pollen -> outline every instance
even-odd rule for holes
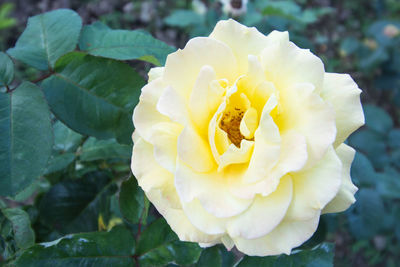
[[[238,108],[235,108],[225,112],[222,117],[220,123],[220,128],[226,132],[230,140],[236,147],[240,148],[241,139],[242,140],[246,138],[241,134],[240,129],[240,124],[244,114],[244,113],[245,112]]]

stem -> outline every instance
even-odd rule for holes
[[[55,73],[52,71],[49,73],[48,73],[37,79],[32,81],[32,83],[37,83],[49,77],[53,74]]]
[[[10,93],[12,91],[7,84],[6,86],[5,84],[6,92],[6,93]]]

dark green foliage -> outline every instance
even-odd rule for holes
[[[25,188],[29,185],[42,174],[50,155],[53,138],[50,119],[50,113],[42,92],[39,87],[29,82],[25,82],[10,93],[0,93],[0,188],[0,195],[5,196],[13,196],[17,193]]]
[[[128,60],[137,59],[149,62],[158,65],[164,65],[166,57],[169,53],[174,52],[173,48],[154,38],[147,33],[140,31],[112,30],[103,24],[97,22],[91,25],[84,27],[79,44],[81,50],[86,51],[92,55],[121,60]]]
[[[131,117],[132,111],[138,100],[140,89],[144,84],[143,79],[131,68],[127,65],[121,62],[97,57],[78,52],[74,52],[66,55],[57,61],[55,68],[55,74],[43,82],[42,86],[51,109],[58,118],[74,130],[82,134],[91,135],[101,139],[110,138],[117,138],[120,142],[127,143],[131,143],[130,138],[133,128]]]
[[[122,227],[115,227],[109,232],[98,232],[69,235],[54,241],[45,243],[41,243],[21,252],[21,254],[13,264],[16,266],[36,266],[40,267],[45,266],[119,266],[123,267],[134,266],[134,261],[132,257],[135,249],[135,241],[129,230]]]
[[[253,257],[245,256],[239,263],[236,267],[245,267],[258,266],[273,267],[288,266],[311,267],[329,267],[334,266],[332,262],[334,254],[334,244],[324,243],[317,246],[310,250],[299,251],[295,251],[290,255],[284,255],[273,257]]]
[[[40,70],[44,70],[53,68],[54,64],[60,56],[74,50],[77,43],[82,25],[82,21],[79,15],[72,10],[60,9],[32,17],[28,21],[27,27],[18,40],[15,47],[8,50],[7,52],[13,57]]]

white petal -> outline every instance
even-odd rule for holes
[[[336,120],[337,134],[335,142],[335,147],[336,147],[343,143],[349,135],[360,127],[365,123],[363,111],[360,100],[360,95],[361,91],[351,77],[347,74],[325,73],[324,86],[320,96],[324,99],[332,104],[336,114]]]
[[[338,193],[333,200],[326,205],[322,212],[324,213],[341,212],[347,209],[352,204],[356,201],[354,195],[357,192],[358,188],[353,184],[351,180],[350,173],[351,164],[354,158],[355,150],[349,146],[345,144],[341,144],[336,150],[336,152],[341,161],[343,165],[342,172],[342,183]]]
[[[320,213],[327,203],[333,199],[341,186],[342,163],[331,146],[324,157],[315,165],[310,169],[294,173],[291,173],[294,188],[293,199],[290,205],[287,215],[287,220],[306,220],[311,218]]]

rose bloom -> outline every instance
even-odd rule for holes
[[[261,256],[285,253],[290,254],[291,250],[309,239],[316,230],[321,214],[344,211],[355,201],[354,194],[357,190],[350,179],[350,167],[356,151],[342,142],[365,122],[359,95],[361,91],[348,74],[325,73],[323,62],[308,50],[301,49],[289,41],[288,33],[275,31],[266,36],[254,29],[246,27],[232,20],[219,22],[209,37],[192,38],[184,48],[168,55],[165,67],[152,69],[149,73],[149,82],[142,90],[139,103],[134,111],[133,119],[136,130],[133,136],[134,143],[132,161],[132,171],[148,198],[166,220],[182,241],[198,242],[204,247],[222,243],[230,250],[233,246],[245,254]]]

